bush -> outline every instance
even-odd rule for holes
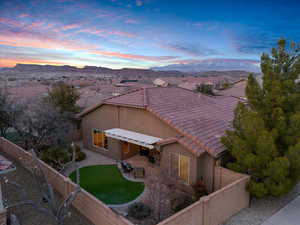
[[[203,196],[208,194],[206,187],[206,186],[203,180],[202,179],[198,181],[192,186],[193,188],[195,193],[195,197],[198,199],[202,197]]]
[[[150,216],[152,212],[151,208],[143,203],[139,202],[140,203],[135,203],[129,207],[128,216],[136,219],[141,220],[146,218]]]
[[[76,155],[76,161],[81,161],[85,159],[86,159],[86,154],[85,153],[80,151],[81,152],[77,152]]]
[[[194,199],[184,194],[179,194],[172,199],[171,200],[171,208],[175,213],[178,212],[183,209],[194,203],[195,201]]]
[[[71,160],[71,156],[66,149],[60,148],[50,148],[46,150],[44,150],[42,151],[40,157],[42,160],[51,166],[56,169],[61,169],[61,168],[63,165]]]

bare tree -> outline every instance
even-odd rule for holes
[[[8,129],[12,127],[14,123],[16,117],[18,113],[22,112],[21,111],[18,106],[18,104],[16,104],[6,91],[0,89],[0,132],[1,136],[6,137]]]
[[[76,189],[72,192],[60,203],[56,199],[53,188],[49,182],[43,171],[40,167],[39,161],[34,151],[31,151],[33,158],[30,170],[32,171],[35,181],[42,198],[40,202],[35,202],[29,198],[25,189],[22,185],[14,181],[9,180],[5,178],[5,185],[15,190],[19,196],[16,201],[11,202],[7,201],[6,208],[9,212],[9,216],[11,219],[12,224],[20,225],[20,222],[15,214],[10,210],[17,207],[26,206],[31,206],[35,210],[41,213],[50,218],[54,221],[55,225],[63,225],[63,223],[66,218],[71,216],[70,208],[72,203],[78,194],[81,190],[80,186],[77,183]],[[42,202],[47,204],[47,206],[43,206]],[[76,170],[77,174],[80,171]],[[7,187],[6,188],[3,190],[7,190]]]
[[[17,131],[24,141],[26,150],[31,148],[38,149],[42,145],[63,146],[67,145],[70,141],[66,134],[70,133],[74,129],[74,125],[70,121],[68,115],[62,113],[56,108],[52,105],[41,101],[33,104],[28,104],[28,105],[21,115],[18,116],[14,124],[14,127]]]
[[[171,205],[171,200],[175,191],[176,191],[176,180],[172,179],[169,175],[165,170],[161,169],[158,173],[150,173],[145,182],[149,192],[147,202],[148,200],[148,204],[152,206],[153,214],[154,219],[156,223],[162,220],[172,214]]]

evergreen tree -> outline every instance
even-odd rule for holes
[[[80,109],[79,108],[76,104],[77,101],[80,97],[80,95],[76,89],[75,89],[71,86],[64,83],[58,83],[49,91],[48,96],[44,99],[49,103],[50,103],[54,106],[59,108],[61,112],[76,113],[78,113]]]
[[[235,171],[245,173],[252,176],[247,188],[254,197],[263,197],[268,195],[275,196],[279,196],[288,192],[300,180],[300,86],[297,79],[300,74],[300,62],[299,45],[292,43],[288,48],[285,40],[279,40],[277,48],[272,48],[272,55],[263,54],[261,58],[261,68],[263,75],[263,83],[261,86],[254,77],[250,73],[246,90],[247,103],[239,103],[235,111],[235,117],[233,123],[233,129],[226,132],[226,134],[222,139],[223,144],[226,146],[233,160],[226,165]]]
[[[209,84],[199,84],[201,85],[197,85],[196,90],[196,92],[198,92],[209,95],[215,95],[213,91],[213,86]]]

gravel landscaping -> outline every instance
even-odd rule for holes
[[[27,193],[29,199],[35,202],[40,202],[41,198],[41,194],[38,189],[33,178],[32,174],[21,165],[15,162],[15,166],[17,167],[16,171],[12,172],[6,176],[10,181],[16,182],[24,187]],[[15,208],[11,211],[16,214],[22,225],[55,225],[55,223],[48,217],[40,213],[35,210],[30,206],[23,206],[21,207]],[[64,225],[94,225],[88,220],[74,208],[72,206],[71,211],[71,216],[65,220]],[[19,201],[18,195],[18,191],[11,188],[8,185],[6,189],[2,190],[7,197],[10,202],[15,202]],[[60,203],[62,201],[61,196],[55,193],[57,198]],[[43,207],[47,207],[47,204],[43,204]],[[6,155],[5,157],[9,159]]]
[[[270,197],[265,199],[252,199],[250,203],[250,207],[245,209],[244,209],[237,214],[230,218],[224,225],[259,225],[261,224],[275,213],[282,208],[291,201],[297,197],[300,193],[300,183],[298,183],[292,191],[286,195],[282,197],[278,198],[274,198]]]

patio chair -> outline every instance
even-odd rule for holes
[[[145,169],[141,167],[137,167],[133,169],[133,172],[134,178],[144,178],[145,176]]]
[[[124,162],[121,162],[121,166],[124,173],[129,173],[133,170],[132,166],[128,163]]]

